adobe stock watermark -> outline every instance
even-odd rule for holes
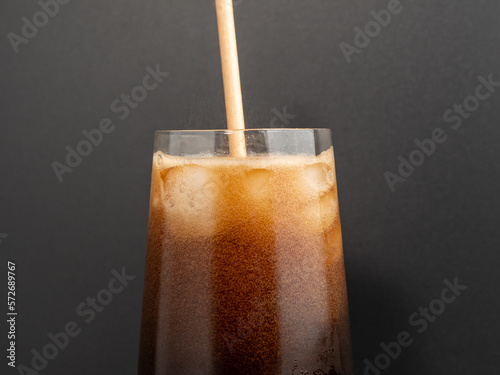
[[[389,0],[386,8],[379,11],[373,10],[369,12],[373,19],[366,23],[362,29],[358,25],[353,29],[355,33],[352,45],[343,41],[339,45],[340,48],[348,64],[351,63],[353,54],[361,54],[363,49],[364,49],[370,44],[372,40],[380,35],[383,29],[389,26],[394,16],[399,15],[404,9],[404,7],[399,0]],[[413,0],[407,0],[411,2]]]
[[[96,128],[82,131],[83,139],[73,147],[69,145],[65,146],[66,154],[65,158],[62,162],[56,161],[51,162],[51,166],[59,182],[63,182],[63,177],[65,173],[71,173],[82,163],[83,159],[91,154],[93,150],[103,142],[105,135],[110,134],[116,129],[116,125],[111,118],[105,117],[99,121],[99,125]],[[146,100],[148,93],[156,89],[170,73],[159,70],[161,65],[157,64],[155,68],[148,66],[145,69],[147,73],[142,80],[142,84],[136,86],[127,93],[122,93],[121,96],[113,101],[110,106],[110,111],[116,115],[118,120],[122,121],[129,117],[130,113]]]
[[[442,127],[438,127],[432,130],[430,137],[422,140],[416,139],[414,141],[416,148],[410,152],[407,158],[400,155],[398,157],[399,164],[397,170],[394,172],[387,170],[383,175],[391,192],[394,192],[398,183],[404,183],[415,171],[419,167],[424,163],[426,159],[433,155],[436,150],[438,145],[448,141],[448,136]],[[456,103],[444,112],[443,117],[444,122],[448,124],[453,124],[449,127],[454,131],[459,129],[466,120],[476,111],[480,108],[481,103],[490,98],[500,86],[500,81],[494,81],[492,73],[485,78],[481,75],[477,79],[479,83],[476,88],[474,93],[466,97],[461,104]]]
[[[289,126],[291,122],[289,121],[294,119],[298,116],[287,112],[287,106],[284,106],[282,111],[281,112],[278,108],[274,108],[270,111],[275,115],[270,121],[270,127],[272,128],[276,128],[285,127]]]
[[[120,272],[113,269],[111,273],[113,276],[108,283],[106,288],[102,289],[96,293],[95,297],[89,297],[83,302],[76,306],[75,311],[76,315],[83,321],[79,323],[76,321],[68,321],[60,331],[55,333],[49,332],[47,335],[49,342],[40,348],[33,348],[31,351],[32,357],[30,367],[20,363],[16,368],[19,375],[37,375],[43,371],[49,366],[49,362],[54,360],[61,352],[67,348],[72,340],[81,334],[83,329],[82,324],[89,324],[93,322],[98,313],[102,312],[113,300],[115,296],[123,292],[126,286],[128,286],[130,281],[134,280],[136,276],[127,274],[124,266]]]
[[[7,37],[15,53],[19,54],[19,48],[21,44],[26,44],[38,35],[40,29],[44,27],[49,23],[50,19],[55,17],[60,11],[61,6],[68,4],[71,0],[39,0],[37,3],[40,9],[34,13],[30,18],[26,17],[22,17],[21,20],[22,24],[20,30],[20,35],[12,31],[7,34]]]
[[[433,300],[425,307],[419,307],[418,311],[410,315],[408,319],[409,325],[415,329],[417,334],[422,334],[427,330],[430,324],[435,322],[445,311],[447,306],[455,302],[458,296],[469,287],[459,284],[457,276],[451,283],[447,278],[443,282],[445,287],[441,292],[439,297]],[[396,337],[395,341],[385,344],[383,341],[380,345],[382,352],[375,357],[371,362],[367,357],[364,361],[364,375],[380,375],[382,370],[388,369],[392,362],[398,359],[402,353],[403,349],[412,345],[414,341],[414,339],[409,331],[401,331]]]

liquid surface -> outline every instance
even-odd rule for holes
[[[352,374],[348,310],[333,153],[331,149],[318,156],[280,156],[238,159],[228,158],[186,158],[172,157],[158,152],[154,155],[140,355],[139,374],[174,374],[178,375],[231,374],[287,375]]]

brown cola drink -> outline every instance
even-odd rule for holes
[[[139,366],[139,375],[251,375],[352,374],[352,366],[348,308],[333,151],[330,147],[317,155],[293,155],[271,154],[234,158],[226,156],[174,156],[158,151],[154,154]]]

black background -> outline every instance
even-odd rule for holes
[[[499,180],[500,92],[496,92],[455,131],[442,120],[443,112],[475,92],[479,75],[500,81],[500,3],[496,0],[456,1],[402,1],[404,10],[348,64],[339,47],[340,42],[353,43],[355,26],[363,27],[372,17],[369,11],[385,9],[388,2],[359,0],[265,1],[239,0],[235,9],[247,127],[269,127],[276,109],[296,115],[288,127],[332,127],[335,147],[352,324],[353,344],[357,373],[362,375],[364,358],[372,360],[381,352],[380,343],[393,341],[400,331],[409,331],[415,340],[385,372],[393,374],[494,374],[500,369],[499,280]],[[153,136],[156,129],[225,127],[223,93],[214,4],[208,0],[131,1],[127,0],[68,2],[16,55],[7,37],[8,32],[21,33],[22,17],[31,18],[40,8],[36,1],[2,0],[0,7],[1,94],[0,113],[0,232],[9,234],[0,244],[2,284],[6,283],[6,260],[17,263],[17,347],[18,363],[31,364],[31,349],[39,350],[49,342],[47,333],[61,331],[69,320],[77,322],[82,331],[41,373],[58,374],[135,374],[137,359]],[[50,164],[64,161],[66,145],[74,147],[83,139],[82,130],[95,128],[103,117],[112,119],[117,128],[60,183]],[[406,157],[415,149],[414,140],[428,138],[436,127],[444,128],[449,138],[392,193],[382,174],[397,170],[399,154]],[[124,268],[137,278],[87,325],[75,312],[75,307],[107,286],[112,270]],[[158,65],[171,75],[122,121],[110,111],[111,102],[143,81],[146,67]],[[411,314],[440,296],[444,279],[455,279],[469,287],[420,335],[407,321]],[[0,373],[16,373],[2,354]],[[4,322],[0,342],[5,350],[8,330]]]

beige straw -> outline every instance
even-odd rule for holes
[[[245,126],[240,79],[234,18],[233,7],[232,0],[216,0],[216,5],[222,67],[227,118],[227,125],[229,130],[244,130]],[[245,157],[246,155],[244,132],[236,132],[229,135],[230,155],[236,157]]]

